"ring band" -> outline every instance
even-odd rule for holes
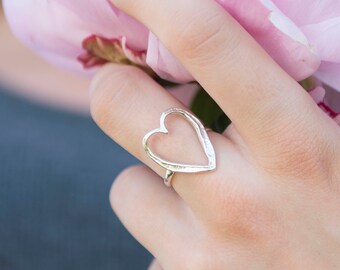
[[[172,179],[175,172],[192,173],[206,172],[214,170],[216,167],[216,157],[214,149],[209,137],[205,128],[198,118],[189,112],[182,109],[176,108],[171,108],[161,114],[160,121],[160,127],[151,131],[144,136],[143,141],[143,147],[147,155],[155,162],[162,167],[166,169],[166,172],[164,178],[164,182],[168,187],[172,187]],[[208,160],[208,164],[204,165],[198,165],[184,164],[172,162],[163,159],[155,154],[150,148],[148,144],[151,137],[156,134],[168,134],[168,131],[165,125],[165,121],[167,117],[172,114],[177,114],[181,116],[188,122],[189,122],[196,132],[199,141]]]

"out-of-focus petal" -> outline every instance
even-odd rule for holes
[[[148,36],[148,29],[142,24],[133,18],[124,13],[119,10],[108,0],[92,1],[94,0],[54,0],[63,5],[75,14],[82,18],[82,20],[89,23],[88,29],[92,34],[108,38],[124,36],[126,38],[128,46],[135,50],[145,50],[147,46]]]
[[[336,62],[340,63],[340,16],[314,24],[307,25],[302,28],[303,32],[308,36],[309,41],[316,49],[318,54],[323,61],[330,62]]]
[[[193,80],[192,76],[187,72],[181,64],[162,44],[145,26],[118,9],[108,0],[95,1],[91,0],[3,0],[4,8],[11,27],[16,35],[26,44],[51,61],[66,67],[85,72],[76,59],[86,51],[82,47],[83,40],[93,35],[106,39],[125,39],[123,50],[128,58],[134,62],[145,59],[136,59],[130,52],[145,52],[147,64],[162,78],[173,81],[183,83]],[[282,68],[296,80],[302,80],[312,75],[318,70],[317,77],[340,91],[340,76],[339,72],[340,56],[339,49],[340,37],[340,0],[215,0],[242,25]]]
[[[150,31],[148,44],[147,57],[146,62],[158,75],[164,79],[175,82],[186,83],[194,80],[192,76],[182,65],[164,46],[154,34]]]
[[[281,11],[292,20],[299,26],[302,26],[310,24],[318,23],[325,20],[336,17],[340,16],[340,1],[336,0],[272,0]]]
[[[324,101],[325,96],[326,92],[324,88],[319,86],[320,87],[317,87],[308,93],[310,94],[310,95],[317,104]]]
[[[41,52],[47,51],[66,56],[73,57],[77,55],[81,50],[80,46],[83,36],[87,34],[87,25],[80,17],[76,15],[56,1],[44,1],[36,0],[16,1],[8,0],[3,3],[6,16],[9,22],[10,27],[19,39],[24,43],[30,47]]]
[[[98,34],[108,38],[123,36],[130,39],[126,41],[127,47],[138,50],[146,50],[147,46],[148,30],[142,25],[126,15],[119,12],[115,12],[114,7],[106,1],[99,1],[95,3],[89,0],[77,1],[73,1],[57,0],[53,1],[41,0],[3,0],[4,10],[10,26],[15,35],[25,44],[49,60],[53,59],[51,62],[66,68],[79,72],[89,73],[82,68],[77,62],[78,57],[83,53],[82,43],[89,35]],[[54,59],[64,59],[65,61],[59,61],[54,62]],[[70,59],[70,61],[66,61],[66,57]],[[70,63],[65,65],[62,64],[68,62]],[[71,65],[72,61],[76,62]]]
[[[190,107],[191,104],[199,89],[199,85],[196,83],[189,83],[187,84],[183,84],[175,87],[169,88],[167,88],[172,95],[176,97],[179,101],[185,105],[185,106]]]
[[[313,74],[317,69],[320,64],[320,59],[316,54],[314,50],[309,43],[308,40],[301,30],[286,16],[278,9],[272,1],[268,0],[257,1],[251,0],[238,1],[232,0],[217,0],[257,41],[272,57],[282,68],[296,80],[302,80]]]
[[[340,63],[324,62],[323,62],[320,67],[317,73],[316,72],[316,77],[321,81],[340,92]]]
[[[327,86],[327,91],[321,86],[316,87],[316,88],[309,92],[310,95],[318,106],[323,111],[330,117],[338,124],[340,125],[340,107],[336,108],[336,105],[340,105],[340,95],[339,95],[332,89],[328,87]],[[337,104],[334,103],[336,102]]]
[[[44,52],[40,54],[42,58],[43,58],[49,62],[55,64],[55,65],[64,69],[70,70],[74,72],[76,74],[90,78],[98,71],[99,67],[95,67],[90,69],[83,69],[82,67],[82,63],[78,61],[74,61],[74,59],[67,57],[61,56],[60,54],[56,54],[49,52]]]
[[[328,87],[326,87],[326,93],[327,91],[326,98],[326,102],[334,111],[339,113],[340,116],[340,96],[339,92],[332,88]]]

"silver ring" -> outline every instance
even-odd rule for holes
[[[182,109],[176,108],[171,108],[161,114],[160,121],[160,127],[149,132],[144,136],[143,141],[143,147],[148,156],[155,162],[162,167],[166,169],[166,172],[164,178],[164,183],[169,187],[173,186],[171,182],[175,172],[190,173],[195,173],[213,171],[216,167],[216,157],[214,149],[209,137],[205,128],[198,118],[192,114]],[[152,136],[158,133],[167,134],[169,133],[165,125],[165,121],[167,117],[172,114],[177,114],[181,116],[190,123],[196,132],[199,141],[207,158],[208,162],[206,165],[200,165],[182,164],[168,161],[161,158],[154,153],[148,146],[149,140]]]

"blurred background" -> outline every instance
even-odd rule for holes
[[[0,7],[0,170],[0,270],[45,270],[64,269],[81,270],[146,269],[152,257],[127,233],[111,209],[108,197],[112,182],[119,171],[137,161],[102,133],[89,117],[88,80],[69,74],[46,63],[18,42],[10,33]]]

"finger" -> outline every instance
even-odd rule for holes
[[[159,264],[157,260],[153,260],[153,261],[149,267],[148,270],[162,270],[162,268],[160,264]]]
[[[91,100],[91,110],[93,118],[104,132],[162,177],[165,175],[165,170],[149,158],[143,149],[142,142],[143,138],[149,131],[159,127],[159,121],[161,113],[172,107],[185,108],[182,104],[139,69],[132,67],[123,67],[115,65],[111,65],[106,67],[97,74],[91,86],[92,91]],[[193,209],[203,211],[204,207],[208,207],[209,197],[215,195],[220,184],[218,181],[224,181],[223,176],[238,167],[234,165],[239,163],[240,158],[234,146],[223,136],[209,131],[209,136],[216,152],[217,168],[213,172],[192,174],[176,173],[173,179],[173,186],[178,193],[189,205]],[[201,163],[205,164],[206,160],[196,134],[188,123],[181,118],[172,118],[167,120],[166,124],[170,131],[168,135],[155,137],[154,146],[150,145],[156,153],[168,160],[187,164],[194,163]],[[211,191],[208,195],[207,188],[208,184]],[[208,213],[212,209],[205,209]]]
[[[185,228],[188,224],[184,206],[178,195],[172,190],[167,189],[162,183],[157,175],[145,166],[136,166],[128,169],[118,176],[113,184],[110,195],[110,201],[115,212],[128,231],[148,250],[163,263],[167,263],[168,258],[173,258],[174,252],[180,252],[183,241],[189,241]]]
[[[184,65],[203,86],[233,121],[244,138],[249,141],[257,141],[266,133],[279,132],[273,127],[280,127],[289,125],[294,126],[307,118],[320,119],[312,114],[320,114],[315,105],[301,87],[281,69],[241,27],[216,1],[196,0],[176,0],[172,1],[162,0],[147,0],[143,1],[123,0],[114,0],[113,3],[121,9],[138,19],[150,28],[163,42],[167,48],[179,58]]]

